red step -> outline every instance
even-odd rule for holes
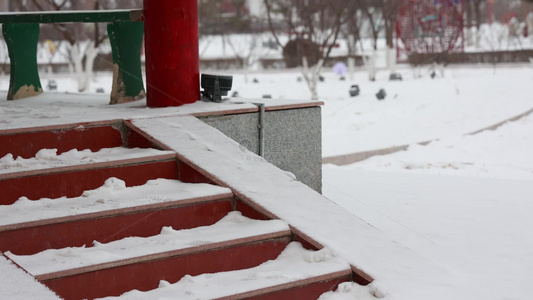
[[[160,289],[157,285],[147,292],[143,289],[121,296],[120,299],[178,299],[182,300],[205,299],[300,299],[317,299],[324,293],[335,290],[340,283],[350,281],[352,277],[351,266],[324,249],[319,252],[304,249],[299,243],[291,243],[286,246],[278,257],[273,257],[268,261],[256,266],[245,268],[235,268],[231,271],[206,272],[200,275],[189,274],[180,281],[161,279],[166,281]],[[250,254],[238,251],[234,253],[244,260]],[[183,274],[179,268],[174,272]],[[126,276],[135,281],[133,276]],[[71,299],[79,299],[75,297],[67,297]]]
[[[155,155],[146,157],[73,166],[11,173],[0,175],[0,189],[3,194],[0,200],[0,205],[8,205],[13,203],[21,197],[26,197],[32,200],[43,198],[75,197],[79,196],[86,190],[90,190],[99,187],[110,177],[114,177],[124,180],[128,186],[142,185],[151,179],[161,178],[170,179],[178,179],[179,173],[175,154],[171,153]]]
[[[237,222],[219,223],[211,226],[176,232],[167,232],[155,237],[147,238],[124,239],[108,244],[90,248],[68,249],[49,251],[30,256],[17,256],[7,253],[8,256],[65,299],[79,299],[101,297],[113,295],[117,296],[132,289],[146,291],[157,288],[161,280],[175,282],[186,275],[197,275],[205,273],[212,273],[254,267],[265,261],[276,258],[290,241],[290,228],[281,221],[240,221],[245,217],[239,216]],[[125,258],[106,261],[107,252]],[[159,249],[165,242],[170,244],[164,248]],[[235,213],[231,213],[230,220],[235,219]],[[103,257],[101,264],[95,261]],[[92,260],[93,264],[85,263]],[[75,260],[69,263],[68,259]]]
[[[58,149],[58,153],[62,153],[72,149],[90,149],[94,152],[104,148],[108,148],[119,147],[124,145],[122,134],[123,128],[122,121],[104,121],[106,122],[87,123],[83,123],[53,126],[7,130],[0,130],[0,158],[10,153],[15,157],[29,158],[34,156],[40,149]]]
[[[176,191],[158,191],[159,185],[154,182],[147,186],[153,191],[150,199],[146,200],[144,195],[139,195],[139,200],[131,197],[131,193],[142,188],[147,189],[143,186],[131,188],[132,192],[121,194],[112,200],[113,207],[103,207],[103,196],[96,195],[67,199],[60,199],[31,201],[20,206],[13,205],[0,207],[0,251],[8,251],[20,255],[36,253],[48,249],[55,249],[76,246],[91,245],[93,241],[108,242],[130,236],[137,236],[144,237],[158,234],[163,226],[171,226],[176,229],[184,229],[213,224],[231,211],[233,196],[230,190],[212,186],[176,183]],[[181,196],[179,190],[184,185],[191,191],[196,191],[194,197],[187,194]],[[71,212],[78,212],[74,216]],[[175,183],[171,180],[169,184]]]

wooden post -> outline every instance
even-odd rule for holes
[[[147,93],[147,107],[160,107],[177,106],[188,103],[193,103],[200,99],[199,69],[198,32],[198,0],[144,0],[146,67]]]

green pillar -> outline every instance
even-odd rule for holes
[[[114,66],[113,73],[113,82],[110,100],[110,104],[116,104],[134,101],[145,97],[145,91],[142,79],[141,63],[140,59],[144,30],[144,22],[117,22],[108,25],[108,34],[113,52],[113,62]]]
[[[42,93],[42,88],[38,72],[37,59],[37,45],[40,31],[39,24],[9,24],[3,24],[3,33],[8,48],[9,56],[11,61],[10,70],[10,83],[7,100],[13,100],[30,97]]]

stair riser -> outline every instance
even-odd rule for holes
[[[245,296],[228,297],[217,299],[220,300],[252,299],[255,300],[292,300],[296,299],[301,300],[314,300],[318,299],[321,295],[327,292],[336,290],[340,283],[347,282],[351,280],[350,276],[346,276],[334,279],[310,284],[309,285],[301,286],[279,291],[276,291],[265,294],[255,296],[243,295]]]
[[[53,199],[65,196],[70,197],[79,197],[84,191],[97,188],[103,185],[106,180],[111,177],[116,177],[125,181],[127,186],[135,186],[145,184],[148,180],[157,178],[174,179],[178,179],[178,165],[176,160],[166,160],[129,165],[115,166],[97,169],[83,169],[62,173],[45,173],[40,175],[30,176],[0,180],[0,189],[3,193],[0,199],[0,205],[8,205],[12,204],[20,197],[24,196],[32,200],[37,200],[43,198],[49,198]]]
[[[289,237],[277,239],[250,244],[181,256],[107,269],[61,278],[42,281],[52,290],[65,299],[75,299],[94,298],[114,295],[114,297],[133,289],[145,291],[157,288],[160,280],[165,280],[172,283],[176,282],[186,275],[194,276],[199,274],[221,272],[254,267],[268,260],[275,259],[284,249],[290,241]]]
[[[120,122],[116,126],[88,127],[79,127],[79,125],[70,126],[69,128],[58,128],[45,131],[31,132],[23,132],[11,134],[0,132],[0,158],[10,153],[15,157],[20,156],[24,158],[29,158],[34,157],[37,152],[42,149],[58,149],[58,154],[74,149],[82,150],[89,149],[94,152],[104,148],[108,148],[119,147],[123,145],[123,141],[121,133],[118,129]]]
[[[125,121],[124,124],[127,129],[127,145],[129,148],[133,148],[137,147],[142,148],[153,148],[167,150],[172,150],[169,147],[157,140],[151,137],[144,132],[142,130],[131,124],[131,121]],[[190,183],[195,183],[218,184],[210,179],[206,175],[201,173],[198,169],[193,167],[185,161],[178,160],[180,177],[178,179],[183,182]]]
[[[222,200],[191,205],[167,208],[163,210],[155,210],[111,216],[94,219],[73,221],[19,229],[0,232],[0,251],[9,251],[18,255],[30,255],[48,249],[58,249],[68,247],[79,247],[85,245],[90,246],[94,240],[104,243],[132,236],[146,237],[159,234],[163,226],[171,226],[176,230],[194,228],[194,227],[212,225],[229,213],[231,209],[231,199]]]

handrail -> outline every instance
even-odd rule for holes
[[[28,12],[18,12],[0,13],[0,23],[102,23],[125,22],[135,22],[143,20],[143,9],[135,9],[133,10],[105,10],[89,11],[85,10],[75,11],[50,11]]]

